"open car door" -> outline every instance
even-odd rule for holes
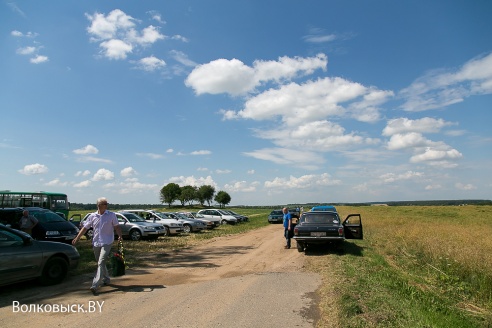
[[[347,239],[363,239],[363,229],[362,225],[361,216],[360,214],[349,214],[343,222],[345,237]]]

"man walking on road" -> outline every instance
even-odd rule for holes
[[[114,240],[114,231],[118,236],[118,240],[122,241],[122,233],[115,213],[107,210],[108,202],[106,198],[98,198],[97,203],[98,211],[93,213],[83,222],[83,226],[76,237],[72,242],[74,246],[85,232],[91,228],[93,229],[93,236],[92,241],[95,258],[98,263],[97,270],[90,289],[93,294],[96,294],[98,287],[102,284],[106,285],[109,284],[110,280],[109,274],[106,265],[106,261],[110,253],[112,244]]]
[[[284,214],[283,219],[284,235],[286,239],[286,246],[283,247],[286,249],[290,249],[291,247],[291,239],[293,232],[294,231],[291,231],[292,222],[292,218],[290,213],[286,207],[282,209]]]

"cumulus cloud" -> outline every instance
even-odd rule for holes
[[[151,57],[146,57],[141,59],[137,61],[137,67],[143,70],[150,72],[164,68],[166,66],[166,62],[165,61],[154,56],[149,56]]]
[[[91,182],[90,180],[86,180],[78,183],[75,183],[73,186],[76,188],[85,188],[90,187],[92,183]]]
[[[35,164],[25,165],[23,169],[18,170],[18,172],[24,175],[28,175],[43,174],[48,172],[48,167],[42,164],[37,163]]]
[[[258,159],[274,162],[274,163],[278,164],[295,166],[309,170],[314,170],[319,168],[326,161],[322,156],[315,152],[301,150],[297,150],[284,148],[264,148],[262,149],[256,150],[248,152],[243,152],[244,155]]]
[[[169,180],[170,183],[175,183],[181,186],[187,186],[185,185],[195,186],[199,187],[203,185],[210,185],[217,189],[218,186],[216,182],[215,182],[211,176],[195,178],[194,176],[189,176],[187,177],[183,176],[180,176],[176,177],[171,177]]]
[[[34,64],[38,64],[46,62],[49,60],[47,56],[38,55],[30,59],[30,62]]]
[[[290,79],[303,74],[310,74],[317,69],[321,69],[326,70],[327,58],[323,53],[315,57],[307,58],[294,57],[296,58],[282,57],[277,61],[255,61],[252,67],[248,66],[238,59],[218,59],[206,64],[199,65],[190,73],[185,82],[186,85],[194,89],[197,95],[206,93],[213,94],[227,93],[234,96],[248,94],[246,93],[254,92],[255,88],[265,82],[272,81],[278,82]]]
[[[138,174],[136,170],[134,168],[130,167],[125,167],[127,168],[122,169],[120,173],[121,176],[126,177],[130,177]]]
[[[238,181],[228,184],[224,184],[224,189],[229,192],[255,192],[260,183],[256,181],[250,183],[246,181]]]
[[[85,170],[83,171],[77,171],[75,175],[76,177],[81,176],[88,176],[90,175],[90,171],[89,170]]]
[[[454,71],[435,70],[428,73],[415,81],[408,87],[400,91],[399,95],[406,102],[400,107],[406,111],[416,112],[445,107],[457,103],[462,102],[465,98],[473,95],[492,94],[492,53],[471,59],[460,68]]]
[[[456,123],[448,122],[442,119],[438,119],[426,117],[414,120],[406,118],[402,118],[392,119],[388,121],[386,126],[383,130],[383,136],[390,136],[396,134],[408,133],[412,132],[425,133],[437,133],[443,128],[447,126],[457,125]]]
[[[89,144],[81,148],[73,150],[73,153],[77,154],[78,155],[98,154],[99,150],[94,146]]]
[[[54,179],[44,184],[47,186],[67,186],[68,184],[67,182],[63,182],[59,179],[58,178]]]
[[[94,175],[92,179],[92,181],[98,181],[109,180],[113,180],[114,178],[114,173],[109,170],[102,168],[103,169],[99,169]]]
[[[158,41],[167,38],[159,32],[159,28],[152,25],[147,26],[140,30],[136,29],[139,21],[119,9],[115,9],[106,15],[97,12],[92,15],[86,14],[87,19],[91,22],[87,30],[90,35],[91,42],[98,42],[103,56],[109,59],[118,60],[125,60],[129,54],[133,53],[135,48],[144,49]],[[149,69],[149,67],[160,67],[164,62],[158,61],[151,57],[147,57],[148,59],[141,63],[144,66],[138,66],[144,69]]]

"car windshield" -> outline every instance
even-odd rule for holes
[[[145,222],[145,220],[141,217],[135,214],[131,213],[123,213],[124,216],[131,222]]]
[[[273,211],[272,210],[271,215],[283,215],[283,212],[279,210],[275,210],[277,211]]]
[[[155,212],[156,215],[163,219],[169,219],[169,218],[165,213],[161,212]]]
[[[227,211],[222,210],[218,210],[219,213],[223,215],[230,215],[230,213],[225,212]]]
[[[338,216],[334,214],[322,213],[318,214],[304,215],[303,218],[303,222],[308,223],[329,224],[337,224],[340,222]]]
[[[64,222],[67,220],[65,220],[57,214],[53,212],[45,211],[38,211],[36,212],[30,212],[30,214],[34,216],[39,222],[44,223],[60,222]]]

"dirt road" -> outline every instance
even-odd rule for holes
[[[95,296],[89,292],[91,279],[90,275],[69,278],[63,284],[50,287],[40,287],[35,284],[15,289],[7,288],[0,291],[0,327],[94,327],[103,325],[111,327],[313,327],[318,318],[316,291],[322,282],[317,274],[303,272],[304,255],[295,249],[283,249],[284,242],[281,225],[271,225],[245,234],[217,238],[197,247],[181,250],[171,254],[149,254],[146,268],[130,268],[125,276],[113,278],[110,285],[100,288],[99,294]],[[30,304],[45,311],[57,307],[71,310],[61,314],[50,311],[30,313],[25,311]],[[74,312],[84,310],[88,312]]]

